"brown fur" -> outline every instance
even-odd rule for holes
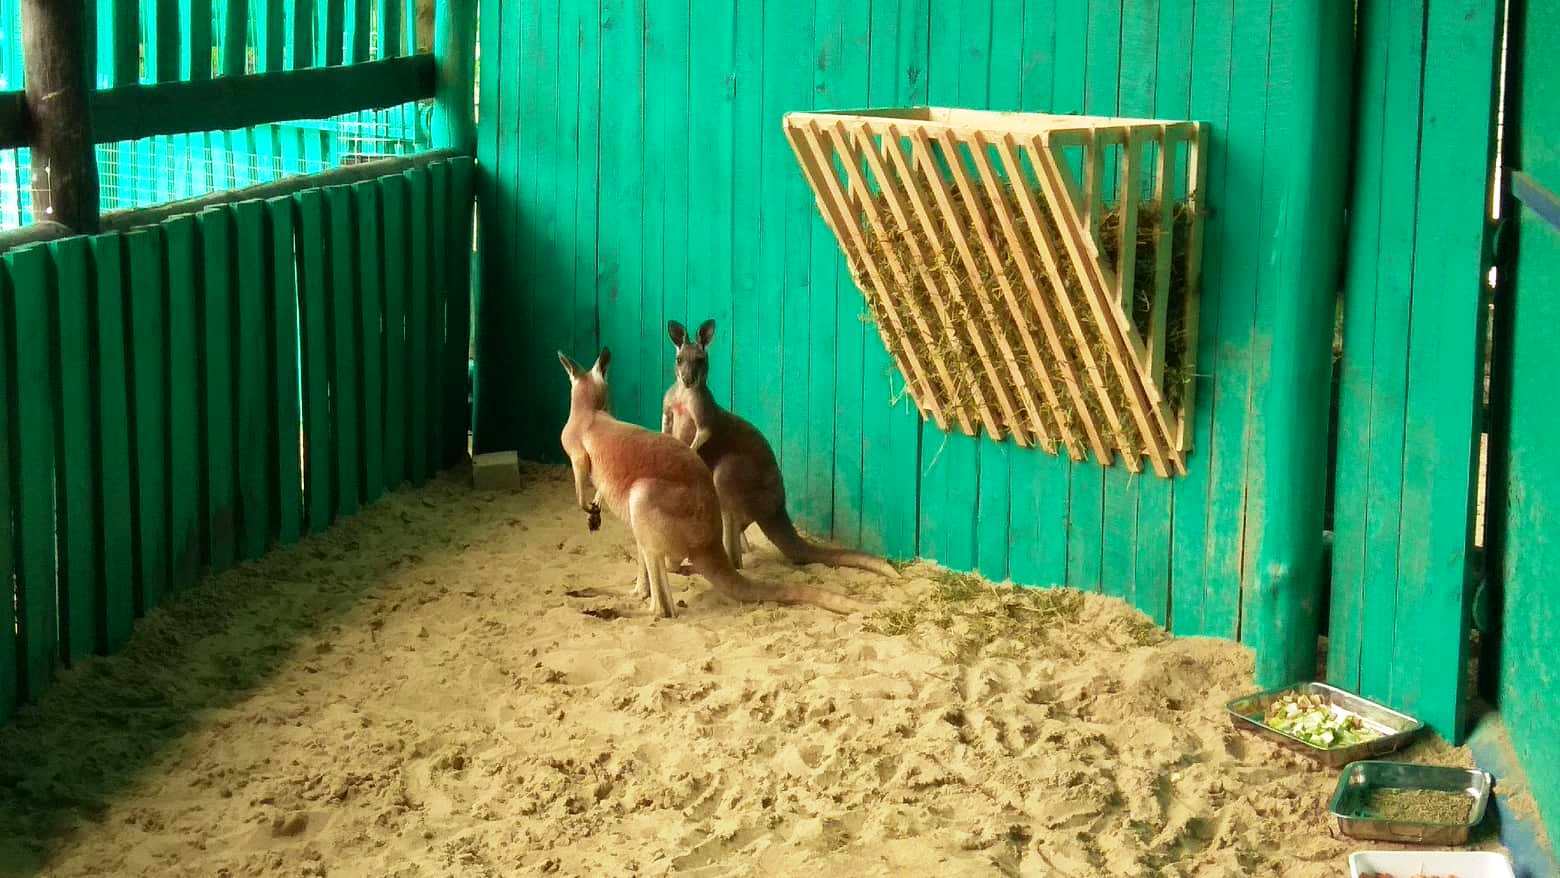
[[[611,352],[604,350],[594,366],[586,371],[560,352],[559,357],[571,381],[570,416],[562,432],[562,445],[572,464],[579,507],[589,512],[601,503],[630,527],[640,551],[639,594],[651,598],[653,611],[664,618],[674,614],[666,582],[667,562],[688,557],[693,570],[710,581],[719,591],[737,600],[811,604],[837,612],[853,612],[864,605],[846,596],[803,586],[766,585],[748,580],[733,568],[722,547],[721,508],[710,471],[695,453],[676,439],[616,420],[608,412],[607,368]],[[595,484],[595,499],[586,502],[588,484]]]
[[[677,353],[675,381],[663,398],[662,431],[690,445],[710,468],[720,500],[723,523],[723,540],[734,567],[742,568],[742,533],[754,522],[787,558],[795,564],[819,563],[863,569],[896,579],[899,573],[886,560],[866,553],[811,544],[798,533],[787,511],[785,489],[778,463],[770,444],[752,424],[719,406],[707,386],[707,348],[716,331],[713,319],[700,326],[697,339],[689,339],[683,325],[672,320],[667,327]]]

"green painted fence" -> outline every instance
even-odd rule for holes
[[[0,720],[47,688],[54,670],[123,645],[136,619],[208,573],[322,530],[384,489],[419,483],[465,456],[472,161],[458,158],[353,185],[210,209],[139,230],[19,248],[0,256],[0,355],[5,377],[0,408],[0,528],[0,561],[15,589],[0,592]],[[371,409],[353,389],[390,374]],[[369,468],[366,448],[381,440],[394,451]]]
[[[718,320],[710,383],[722,402],[756,423],[778,451],[795,513],[810,530],[897,557],[930,556],[952,567],[1028,584],[1065,583],[1126,598],[1178,633],[1239,637],[1259,645],[1265,680],[1308,675],[1313,667],[1322,557],[1329,327],[1346,155],[1351,21],[1345,4],[1099,0],[799,0],[699,5],[602,0],[482,2],[479,171],[484,279],[478,336],[477,443],[482,450],[517,448],[527,458],[557,460],[568,395],[552,354],[557,347],[588,357],[602,343],[614,349],[614,403],[621,417],[652,426],[672,370],[665,320]],[[1212,124],[1208,218],[1194,443],[1187,476],[1170,482],[941,431],[917,420],[781,133],[781,115],[796,109],[925,104],[1192,119]]]
[[[429,49],[432,37],[428,3],[405,0],[87,0],[97,31],[96,52],[91,64],[98,89],[134,84],[208,79],[225,75],[297,69],[403,56]],[[257,126],[246,129],[160,136],[97,146],[102,210],[129,209],[267,182],[364,160],[425,150],[432,144],[431,102],[315,120]],[[31,221],[31,160],[27,149],[0,150],[0,229],[18,227]],[[21,90],[24,83],[20,33],[20,0],[0,0],[0,92]]]
[[[1503,287],[1496,306],[1503,313],[1497,333],[1496,394],[1501,409],[1492,428],[1491,504],[1503,506],[1491,521],[1491,549],[1500,558],[1493,571],[1501,586],[1497,701],[1552,840],[1560,839],[1560,653],[1555,632],[1560,629],[1560,543],[1556,538],[1560,516],[1560,469],[1555,456],[1555,437],[1560,434],[1560,408],[1554,404],[1554,378],[1560,367],[1554,332],[1560,317],[1560,179],[1560,143],[1554,135],[1560,123],[1560,86],[1550,71],[1552,48],[1560,38],[1560,9],[1537,1],[1518,6],[1525,14],[1513,22],[1513,70],[1508,117],[1514,130],[1511,168],[1522,175],[1520,202],[1514,214],[1515,264],[1513,284]]]
[[[1354,176],[1340,374],[1328,675],[1331,681],[1419,716],[1448,738],[1459,739],[1467,728],[1469,607],[1477,570],[1471,555],[1488,264],[1486,249],[1501,4],[1496,0],[1420,1],[1362,5]]]

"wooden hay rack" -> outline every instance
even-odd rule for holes
[[[1134,473],[1146,456],[1157,475],[1184,474],[1193,399],[1206,152],[1200,123],[924,108],[788,113],[783,126],[828,226],[833,230],[880,333],[922,417],[974,436],[981,427],[996,441],[1010,435],[1019,444],[1111,465],[1117,453]]]

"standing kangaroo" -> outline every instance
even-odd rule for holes
[[[602,503],[629,526],[639,549],[640,565],[636,594],[651,599],[654,614],[671,618],[674,608],[666,585],[668,559],[688,558],[694,571],[711,582],[717,590],[736,600],[808,603],[842,614],[865,608],[863,604],[843,595],[800,585],[780,586],[756,583],[734,570],[723,548],[720,508],[710,470],[693,451],[676,439],[616,420],[607,412],[609,350],[604,348],[593,367],[587,371],[559,351],[558,355],[571,383],[570,414],[560,439],[573,467],[577,503],[594,521]],[[587,503],[587,485],[595,484],[595,498]]]
[[[676,437],[697,452],[712,472],[721,507],[724,543],[733,567],[742,568],[743,532],[754,522],[793,564],[819,563],[857,568],[896,578],[899,574],[886,560],[860,552],[821,546],[808,542],[798,533],[786,509],[785,489],[776,457],[769,443],[752,424],[718,406],[707,385],[708,367],[707,349],[715,334],[715,321],[707,320],[699,327],[697,339],[690,339],[684,326],[674,320],[668,323],[669,336],[676,351],[675,380],[663,398],[662,432]]]

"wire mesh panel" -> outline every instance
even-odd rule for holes
[[[1109,465],[1117,453],[1134,473],[1146,457],[1159,475],[1183,474],[1194,360],[1201,221],[1196,200],[1202,179],[1201,128],[1194,123],[919,108],[839,113],[792,113],[784,127],[828,225],[833,229],[882,336],[924,418],[973,435],[980,426],[995,440],[1005,438]]]

